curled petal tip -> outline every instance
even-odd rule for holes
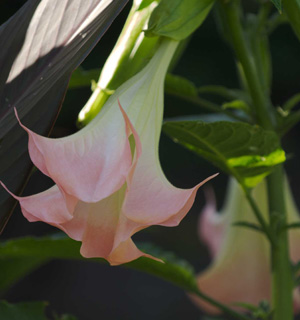
[[[219,173],[215,173],[217,174],[214,174],[205,179],[195,187],[197,189],[204,185],[206,183],[214,178],[219,175]]]
[[[25,131],[29,133],[29,129],[25,126],[23,125],[19,117],[18,112],[16,107],[14,107],[14,112],[17,120],[19,124]]]
[[[17,200],[21,199],[20,198],[11,192],[1,180],[0,182],[1,186],[14,198]]]
[[[214,178],[219,175],[219,173],[215,173],[217,174],[214,174],[205,179],[193,188],[193,189],[197,190],[206,183],[213,179]]]
[[[216,173],[206,179],[206,181],[208,181],[214,178],[220,174],[218,173]]]

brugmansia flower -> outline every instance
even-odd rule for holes
[[[108,101],[103,109],[91,123],[76,134],[60,139],[50,139],[37,135],[21,124],[29,136],[29,153],[34,164],[46,175],[53,179],[56,185],[48,190],[29,197],[14,197],[19,200],[23,214],[30,221],[43,221],[62,230],[75,240],[82,241],[81,254],[85,257],[103,257],[113,265],[124,263],[146,255],[137,248],[131,238],[133,234],[151,225],[176,226],[188,212],[193,203],[197,190],[205,181],[191,189],[179,189],[170,184],[165,177],[160,166],[158,155],[158,149],[163,113],[164,78],[170,61],[178,43],[171,40],[164,40],[155,55],[146,67],[138,74],[122,85]]]
[[[207,244],[212,256],[213,260],[212,264],[203,272],[198,275],[197,280],[199,289],[203,292],[217,300],[232,307],[237,307],[236,303],[246,303],[256,305],[262,300],[266,300],[270,301],[271,293],[270,261],[269,248],[269,244],[264,235],[252,229],[238,226],[232,226],[233,222],[244,221],[252,223],[258,223],[240,187],[233,179],[230,183],[228,195],[224,208],[220,214],[217,213],[213,200],[210,200],[203,211],[199,221],[199,234],[201,239]],[[300,259],[300,233],[296,228],[289,232],[290,248],[290,254],[293,262],[298,262]],[[267,193],[264,181],[253,190],[253,195],[266,219],[267,219]],[[286,182],[285,191],[289,223],[299,222],[299,217],[289,189]],[[199,299],[193,296],[193,299],[201,308],[210,313],[218,313],[218,309]],[[300,310],[300,295],[298,289],[294,290],[294,307],[295,311]]]

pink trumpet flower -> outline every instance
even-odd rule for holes
[[[264,235],[252,229],[232,225],[236,222],[258,223],[246,199],[242,190],[235,180],[231,180],[225,205],[220,214],[216,212],[214,200],[212,194],[199,219],[199,237],[207,244],[212,256],[213,260],[210,266],[198,275],[197,280],[198,286],[201,291],[215,299],[234,308],[241,309],[237,304],[242,303],[257,305],[264,300],[270,301],[271,295],[271,287],[270,264],[269,244]],[[267,195],[265,183],[264,181],[253,189],[253,195],[266,219],[268,218]],[[289,232],[291,261],[296,262],[300,261],[300,232],[297,228]],[[288,216],[288,223],[299,222],[299,216],[292,198],[291,192],[286,181],[285,190],[286,201]],[[201,308],[210,314],[218,314],[219,310],[193,295],[192,300]],[[294,312],[300,311],[300,296],[299,291],[297,287],[294,291]]]
[[[81,253],[84,257],[104,257],[112,266],[128,262],[143,256],[150,256],[139,250],[131,239],[133,234],[152,225],[177,226],[192,206],[198,188],[211,177],[191,189],[179,189],[170,184],[165,177],[159,164],[158,149],[163,113],[164,78],[170,61],[178,44],[171,40],[164,40],[148,65],[139,73],[121,86],[107,102],[103,109],[89,125],[73,135],[58,139],[52,139],[39,136],[20,123],[29,135],[29,154],[36,167],[55,181],[55,186],[44,192],[26,197],[18,197],[13,195],[20,203],[23,214],[30,222],[43,221],[62,230],[75,240],[82,242]]]

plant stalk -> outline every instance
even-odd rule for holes
[[[252,99],[252,104],[259,124],[266,129],[273,129],[275,122],[274,113],[268,97],[265,96],[260,84],[259,73],[256,67],[255,60],[253,55],[245,33],[242,27],[240,19],[240,0],[225,1],[221,0],[222,6],[225,13],[226,22],[230,31],[231,41],[233,48],[242,67],[242,71],[248,86],[249,93]]]
[[[271,245],[272,287],[272,300],[274,311],[274,320],[293,319],[293,310],[292,297],[293,283],[292,272],[289,255],[288,234],[286,229],[281,229],[283,225],[286,225],[286,211],[284,195],[284,175],[282,166],[278,166],[274,170],[272,174],[267,177],[268,200],[269,212],[270,226],[277,238],[275,245]]]
[[[275,241],[271,243],[271,262],[272,284],[272,298],[273,320],[293,320],[293,308],[292,291],[293,287],[292,276],[292,271],[290,266],[288,236],[286,230],[282,231],[281,227],[286,223],[286,213],[283,184],[284,180],[283,167],[279,164],[267,178],[269,213],[269,228]],[[258,124],[264,128],[276,132],[276,127],[274,111],[270,102],[270,98],[265,94],[260,84],[259,74],[250,47],[247,42],[247,38],[242,26],[240,12],[240,0],[225,1],[221,0],[222,5],[230,33],[232,45],[238,59],[241,65],[243,74],[252,100],[257,119]]]

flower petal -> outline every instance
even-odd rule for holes
[[[223,257],[222,261],[218,261],[207,270],[199,275],[197,280],[199,289],[204,293],[220,302],[231,306],[235,303],[242,302],[257,305],[262,300],[270,300],[270,286],[269,265],[264,250],[264,243],[261,235],[252,238],[249,234],[243,239],[239,238],[238,242],[231,246],[231,250],[227,252],[227,256]],[[220,310],[196,297],[192,298],[201,308],[210,313],[218,314]],[[247,231],[245,232],[254,234],[256,231]]]
[[[122,205],[126,191],[126,184],[122,188],[109,197],[100,201],[97,203],[81,203],[76,209],[74,215],[74,220],[78,217],[86,216],[87,217],[84,228],[84,232],[80,240],[82,240],[81,253],[85,258],[101,257],[105,258],[111,265],[116,265],[128,262],[144,256],[158,260],[144,253],[137,248],[131,239],[132,234],[144,228],[144,226],[140,226],[133,222],[131,223],[127,218],[122,215]],[[62,225],[66,232],[71,236],[69,226],[72,221]]]
[[[122,188],[110,196],[96,203],[92,203],[86,204],[81,208],[87,217],[86,227],[82,239],[81,255],[88,258],[93,257],[101,257],[108,258],[113,248],[116,230],[119,220],[120,211],[126,190],[125,184]]]
[[[59,139],[52,139],[43,137],[36,134],[24,126],[19,120],[20,124],[27,132],[29,136],[29,150],[30,156],[34,164],[46,175],[52,178],[59,187],[66,193],[86,202],[96,202],[108,196],[120,188],[125,181],[132,164],[132,157],[128,139],[128,135],[132,133],[132,126],[128,118],[122,110],[118,107],[118,103],[108,109],[93,120],[91,124],[72,136]]]
[[[49,189],[45,191],[31,196],[25,197],[19,197],[10,192],[4,184],[0,182],[3,187],[17,200],[20,202],[21,209],[23,214],[30,222],[41,221],[51,224],[56,224],[63,223],[73,218],[73,216],[67,208],[65,199],[59,189],[56,185]],[[75,207],[76,201],[73,203],[73,207]]]
[[[170,184],[164,175],[161,169],[158,157],[158,146],[161,127],[163,107],[163,102],[159,101],[150,111],[150,114],[147,115],[148,119],[144,126],[142,131],[137,130],[143,146],[143,151],[136,166],[131,179],[128,183],[128,193],[124,205],[124,213],[129,219],[145,225],[159,224],[164,225],[177,225],[189,210],[193,203],[197,189],[216,175],[210,177],[195,187],[190,189],[179,189]],[[175,223],[174,216],[178,217]],[[156,97],[156,99],[162,99],[162,97]],[[153,129],[156,132],[153,134]],[[184,212],[181,211],[184,207]]]
[[[269,245],[264,236],[254,230],[231,226],[236,221],[244,221],[252,223],[256,223],[255,217],[241,189],[235,180],[231,180],[227,200],[222,213],[224,229],[221,243],[217,247],[218,252],[209,268],[200,274],[197,278],[199,288],[202,292],[223,303],[229,305],[239,302],[243,302],[256,305],[262,300],[269,300],[271,294],[270,287],[271,283],[270,272]],[[254,195],[260,204],[264,204],[260,208],[266,215],[266,193],[264,184],[260,184],[254,191]],[[192,299],[206,311],[212,313],[219,313],[218,309],[204,302],[196,297]],[[217,236],[221,236],[217,227]],[[209,241],[211,240],[212,234],[209,234]],[[210,216],[216,217],[211,212]],[[214,227],[210,230],[214,233]]]

